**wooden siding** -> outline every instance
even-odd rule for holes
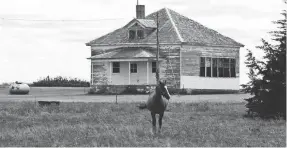
[[[180,87],[180,47],[168,46],[160,46],[161,51],[160,53],[165,56],[165,60],[162,61],[160,67],[160,78],[167,81],[167,85],[170,86],[178,88]]]
[[[200,60],[199,56],[199,52],[193,51],[186,51],[182,50],[181,53],[181,66],[182,66],[181,70],[182,70],[181,72],[182,76],[195,76],[199,75],[200,70],[199,65],[200,61],[198,60]]]
[[[108,77],[107,73],[108,71],[108,67],[107,62],[95,62],[97,63],[92,63],[93,69],[92,75],[93,79],[93,84],[96,85],[104,85],[108,84]]]
[[[186,83],[185,87],[198,85],[199,81],[195,81],[195,79],[203,80],[199,77],[200,67],[200,57],[227,58],[236,58],[236,78],[226,79],[226,84],[223,80],[222,84],[226,85],[228,83],[232,84],[233,88],[237,88],[237,82],[239,86],[239,82],[239,64],[239,48],[225,47],[209,47],[197,46],[183,45],[182,47],[178,45],[160,45],[160,54],[164,56],[166,59],[160,62],[160,76],[161,80],[167,80],[169,86],[180,88],[182,88],[184,83]],[[103,66],[94,66],[94,73],[99,73],[94,76],[94,84],[98,84],[106,81],[111,85],[146,85],[147,80],[147,75],[146,62],[138,62],[138,74],[131,74],[130,84],[128,76],[129,71],[127,62],[121,62],[121,70],[120,74],[110,74],[110,66],[109,62],[102,62],[106,64]],[[118,47],[110,46],[112,47],[92,47],[92,55],[104,52]],[[148,84],[155,84],[155,73],[152,73],[152,61],[149,61],[149,77]],[[225,79],[225,78],[211,78],[204,80],[206,83],[207,84],[219,81]],[[149,46],[155,48],[157,46]],[[217,80],[210,80],[212,79],[219,79]],[[184,82],[189,81],[191,82]]]

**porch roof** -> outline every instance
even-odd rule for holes
[[[87,59],[98,60],[103,60],[122,59],[152,59],[156,58],[156,56],[155,49],[147,48],[117,48],[119,49],[112,50],[102,54],[92,56],[89,58]],[[160,56],[159,54],[159,58],[162,58],[161,54]]]

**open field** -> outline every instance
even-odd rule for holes
[[[40,107],[34,102],[2,102],[0,105],[0,146],[83,146],[164,146],[224,146],[228,147],[233,146],[241,147],[254,146],[261,146],[286,147],[286,122],[283,120],[270,120],[254,119],[243,117],[245,113],[244,103],[213,103],[209,102],[193,103],[170,103],[169,107],[169,111],[165,113],[163,120],[163,128],[161,134],[151,134],[151,120],[150,113],[146,110],[140,110],[135,106],[139,103],[61,103],[60,106]]]
[[[30,87],[30,90],[29,95],[36,96],[51,96],[68,95],[73,95],[86,94],[88,92],[89,88],[90,87]],[[8,87],[2,88],[4,87],[0,87],[0,97],[8,96],[9,94],[9,89]]]
[[[61,87],[32,87],[29,95],[9,95],[8,88],[0,88],[0,102],[19,101],[50,101],[73,102],[114,102],[117,100],[114,94],[109,96],[105,95],[104,96],[100,95],[86,95],[88,88],[75,88],[67,87],[69,88]],[[203,101],[214,102],[246,102],[242,99],[250,97],[250,94],[218,94],[216,95],[173,95],[171,98],[170,102],[199,102]],[[148,95],[118,95],[118,102],[139,102],[147,100]]]

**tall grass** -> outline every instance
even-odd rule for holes
[[[163,126],[161,134],[153,134],[151,131],[151,120],[150,113],[146,110],[139,110],[136,103],[122,103],[118,104],[106,103],[61,103],[60,106],[39,107],[36,102],[23,102],[13,103],[0,103],[0,146],[43,146],[47,147],[66,146],[128,146],[132,147],[137,146],[202,146],[238,146],[262,146],[285,147],[286,129],[286,124],[284,120],[264,120],[257,118],[244,118],[245,111],[243,103],[231,103],[227,104],[217,103],[173,103],[169,105],[168,110],[165,114],[163,120]]]

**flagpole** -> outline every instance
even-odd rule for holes
[[[157,49],[156,60],[157,58],[156,65],[156,79],[158,85],[159,83],[159,30],[158,25],[159,27],[158,15],[158,11],[157,14]]]

